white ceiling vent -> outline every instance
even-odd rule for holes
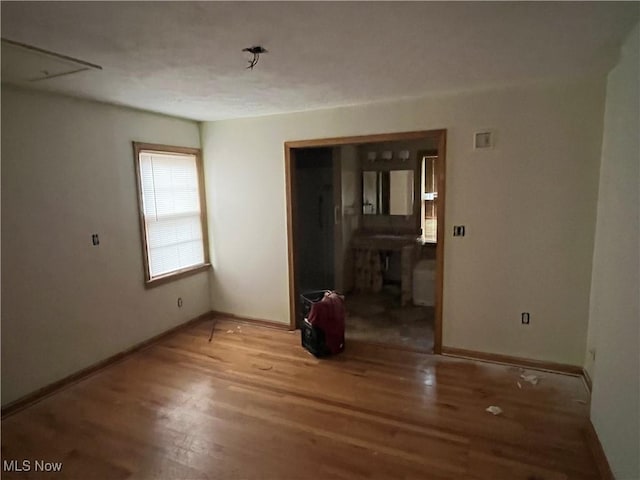
[[[474,133],[474,149],[479,149],[492,148],[494,145],[493,131],[489,130],[484,130]]]
[[[1,57],[2,81],[14,83],[37,82],[89,70],[102,70],[101,66],[25,44],[2,38],[1,43]]]

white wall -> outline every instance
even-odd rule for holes
[[[199,129],[197,123],[111,106],[15,89],[2,85],[2,403],[5,404],[209,310],[209,289],[207,273],[148,290],[144,288],[132,140],[195,147],[199,146]],[[91,233],[100,234],[100,246],[91,246]],[[176,303],[178,295],[184,299],[184,308],[178,309]]]
[[[591,409],[592,420],[616,478],[620,480],[636,480],[640,478],[640,305],[639,259],[640,241],[639,231],[640,191],[640,134],[639,55],[640,33],[637,25],[622,49],[620,62],[609,74],[606,93],[606,104],[592,280],[588,348],[596,351],[594,364],[587,355],[587,365],[594,380]]]
[[[213,269],[211,298],[213,309],[285,323],[289,321],[284,159],[284,141],[441,128],[448,128],[444,320],[444,345],[578,365],[584,361],[604,97],[604,79],[578,83],[529,85],[515,88],[470,92],[399,102],[367,105],[267,117],[205,123],[201,128],[208,188]],[[496,148],[486,151],[472,151],[473,131],[490,127],[496,131]],[[451,238],[452,224],[466,224],[465,238]],[[531,326],[520,326],[520,312],[531,312]]]

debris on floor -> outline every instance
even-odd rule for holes
[[[519,389],[522,389],[522,386],[520,382],[518,382],[520,381],[516,382]]]
[[[227,334],[231,334],[235,332],[232,330],[227,330],[226,334],[227,332]]]
[[[531,374],[524,374],[524,373],[520,375],[520,378],[529,383],[536,386],[539,381],[539,377],[537,375]]]
[[[486,411],[493,414],[494,415],[500,415],[503,411],[500,407],[496,406],[488,406],[490,407],[486,408]]]

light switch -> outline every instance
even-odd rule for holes
[[[461,225],[455,225],[453,228],[453,236],[465,236],[465,226]]]

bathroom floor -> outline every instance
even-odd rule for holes
[[[404,307],[400,306],[398,289],[392,286],[385,286],[380,293],[354,293],[346,295],[346,340],[356,340],[395,346],[399,346],[426,352],[433,352],[434,324],[434,307],[408,305]]]

